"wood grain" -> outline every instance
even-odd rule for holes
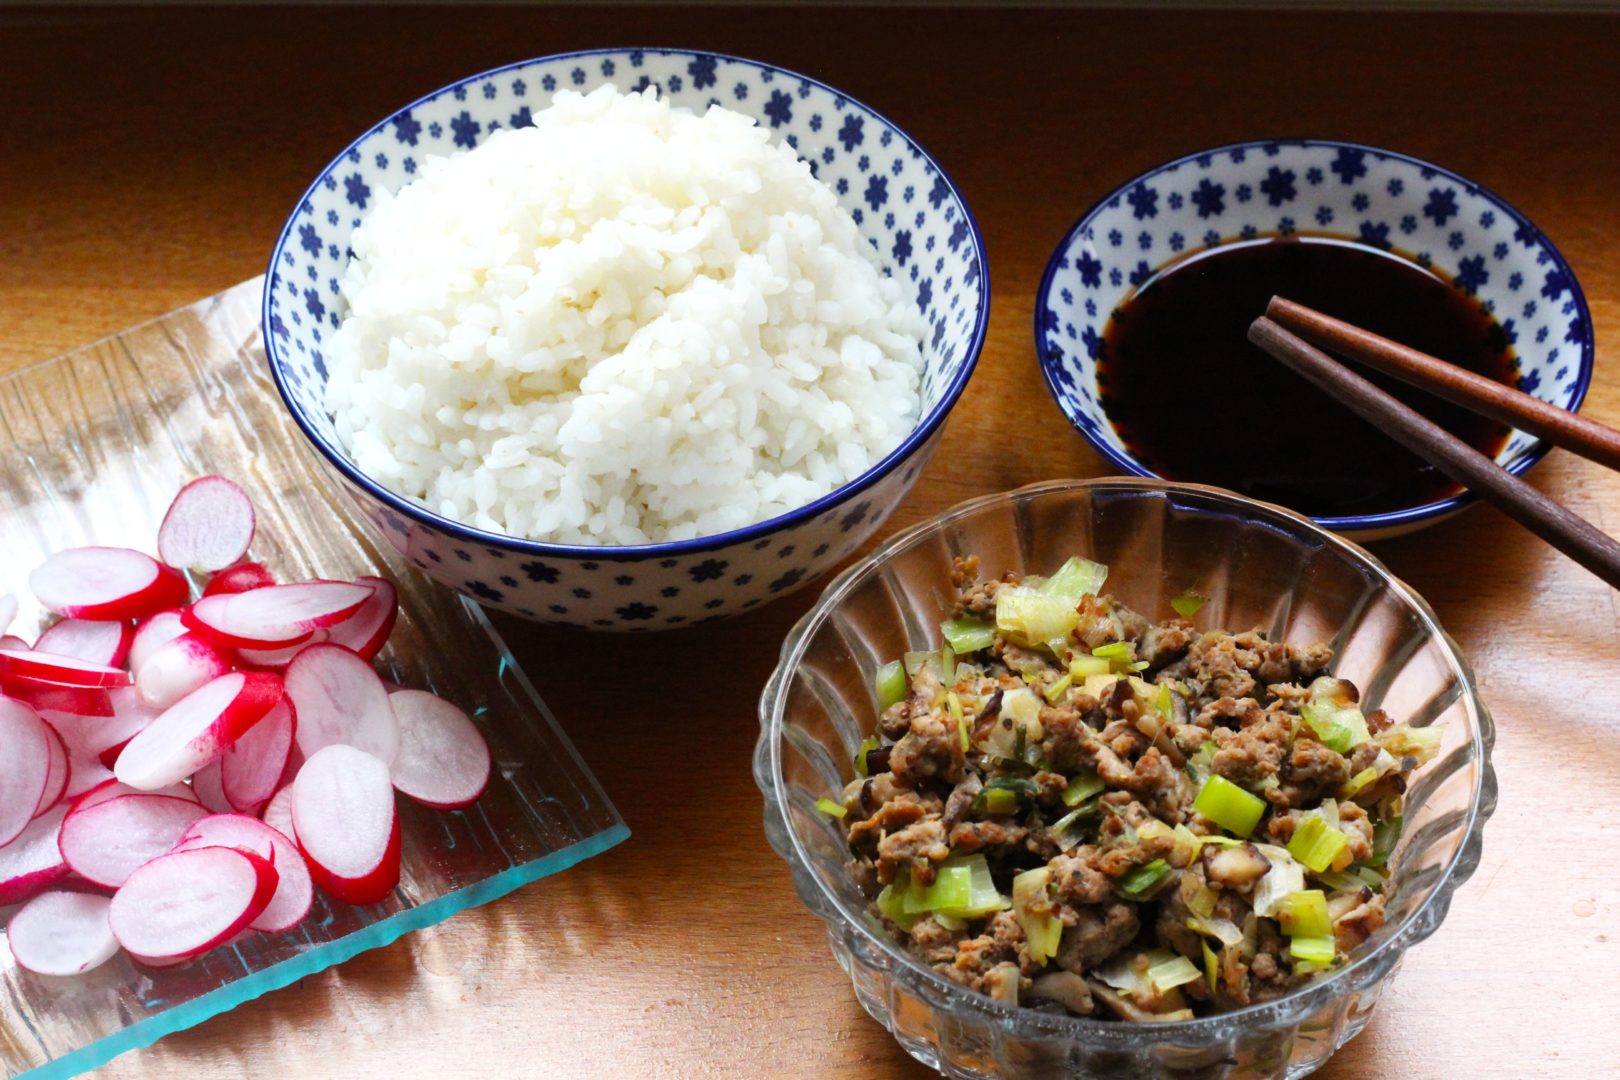
[[[260,273],[280,223],[312,175],[355,134],[403,102],[466,73],[546,52],[631,41],[694,45],[761,57],[815,74],[886,111],[931,148],[961,182],[989,241],[995,298],[989,344],[931,468],[888,528],[904,527],[967,497],[1054,476],[1101,474],[1104,465],[1067,426],[1039,383],[1030,336],[1033,292],[1050,249],[1089,203],[1138,170],[1198,147],[1268,134],[1326,134],[1386,145],[1440,162],[1507,195],[1554,238],[1585,284],[1600,345],[1620,334],[1620,23],[1604,17],[1287,13],[790,9],[547,8],[8,10],[0,21],[0,370],[41,359]],[[760,829],[760,802],[749,775],[755,701],[788,626],[814,599],[812,589],[741,619],[653,639],[588,637],[506,623],[514,644],[635,832],[608,855],[112,1063],[104,1075],[851,1077],[925,1076],[860,1009]],[[1501,807],[1486,832],[1484,861],[1437,936],[1412,952],[1368,1031],[1330,1063],[1322,1077],[1515,1078],[1612,1076],[1620,1056],[1620,884],[1609,853],[1620,837],[1620,602],[1612,592],[1487,507],[1416,536],[1379,545],[1377,553],[1430,600],[1474,662],[1497,721]],[[1555,451],[1531,481],[1612,533],[1620,529],[1620,478]],[[1601,363],[1586,411],[1620,424],[1620,370]]]

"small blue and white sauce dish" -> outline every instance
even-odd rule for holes
[[[737,615],[809,583],[849,555],[883,523],[919,477],[984,345],[990,294],[983,241],[959,189],[912,137],[869,107],[816,80],[761,62],[690,50],[624,47],[543,57],[471,76],[409,104],[362,135],[317,177],[286,222],[269,264],[261,320],[272,376],[294,420],[389,544],[433,579],[490,607],[538,621],[619,632],[667,629]]]
[[[1567,410],[1577,411],[1590,385],[1594,348],[1591,316],[1571,267],[1536,226],[1498,195],[1454,173],[1402,154],[1347,142],[1297,139],[1252,142],[1209,149],[1168,162],[1126,182],[1087,211],[1056,248],[1036,296],[1036,352],[1049,390],[1065,417],[1104,458],[1126,473],[1221,486],[1310,515],[1319,525],[1364,542],[1408,533],[1443,520],[1474,502],[1473,495],[1247,341],[1246,330],[1276,294],[1483,374]],[[1518,475],[1544,457],[1550,445],[1382,375],[1361,373]]]

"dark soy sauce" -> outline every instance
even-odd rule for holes
[[[1513,357],[1506,335],[1490,314],[1440,276],[1402,257],[1347,241],[1324,238],[1273,239],[1217,248],[1168,266],[1114,311],[1105,329],[1098,371],[1104,409],[1134,455],[1163,477],[1222,486],[1314,516],[1348,516],[1390,511],[1447,498],[1461,490],[1450,479],[1247,341],[1247,328],[1276,294],[1511,385]],[[1506,427],[1357,365],[1363,375],[1492,458],[1505,446]]]

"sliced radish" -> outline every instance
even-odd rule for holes
[[[70,754],[68,760],[68,780],[62,794],[64,799],[73,800],[104,784],[115,780],[112,770],[96,756],[83,757]]]
[[[200,687],[230,671],[231,663],[217,648],[198,633],[187,632],[162,645],[145,660],[136,672],[135,685],[142,701],[153,708],[165,709]]]
[[[0,670],[0,693],[41,711],[53,711],[93,717],[110,717],[115,715],[109,690],[61,683]]]
[[[262,806],[274,794],[283,774],[293,744],[296,722],[293,702],[285,698],[222,754],[220,759],[222,792],[231,805],[241,813]]]
[[[289,665],[285,674],[285,687],[298,713],[297,744],[307,758],[329,745],[346,744],[374,756],[386,765],[393,760],[399,748],[399,733],[386,690],[371,665],[349,649],[337,645],[324,644],[307,647]]]
[[[399,609],[397,591],[392,583],[382,578],[366,576],[356,579],[356,584],[369,587],[374,591],[355,613],[328,630],[328,640],[335,644],[346,646],[368,661],[374,658],[386,643],[396,621]]]
[[[6,649],[16,651],[28,651],[31,647],[28,642],[21,638],[10,634],[0,636],[0,649]]]
[[[120,944],[134,954],[161,961],[197,955],[228,940],[262,913],[275,893],[279,878],[271,862],[251,853],[228,847],[207,847],[163,855],[140,867],[112,898],[109,914],[110,927]]]
[[[263,649],[281,648],[306,640],[312,631],[339,623],[357,610],[373,592],[369,587],[341,582],[317,581],[270,586],[241,593],[206,596],[185,611],[182,618],[189,629],[199,630],[230,646]]]
[[[479,730],[460,708],[428,692],[403,689],[388,698],[398,723],[400,746],[390,769],[393,784],[400,792],[435,809],[458,809],[474,803],[486,789],[492,767],[488,745]]]
[[[44,606],[64,617],[94,620],[132,620],[184,603],[188,591],[184,579],[143,553],[121,548],[86,547],[64,550],[53,555],[29,576],[30,587]]]
[[[46,812],[62,800],[70,779],[72,768],[63,740],[46,722],[47,739],[50,767],[47,782],[34,813],[35,818]]]
[[[400,830],[388,767],[375,757],[348,745],[331,745],[311,755],[293,784],[292,813],[297,842],[308,860],[314,883],[336,898],[360,906],[385,899],[398,883],[400,870]]]
[[[120,780],[142,790],[153,790],[183,779],[211,760],[265,716],[284,696],[281,677],[262,673],[231,673],[214,680],[173,705],[131,740],[119,756],[113,770]]]
[[[293,787],[289,784],[276,793],[265,806],[262,817],[265,824],[290,838],[296,840],[296,831],[292,817],[292,809]]]
[[[141,704],[134,688],[120,688],[107,693],[111,715],[106,717],[84,716],[75,713],[52,710],[42,711],[40,715],[62,739],[76,770],[80,762],[100,761],[109,768],[124,744],[153,720],[160,712]],[[75,785],[81,791],[90,785],[79,786],[75,777]]]
[[[62,656],[73,657],[86,662],[117,668],[124,664],[132,644],[134,633],[132,623],[117,621],[93,621],[77,619],[63,619],[48,628],[39,638],[34,647],[37,651]]]
[[[19,965],[38,974],[58,976],[78,975],[98,967],[117,954],[119,946],[112,933],[108,917],[111,898],[84,892],[54,891],[36,896],[13,915],[6,928],[7,941]]]
[[[10,843],[24,832],[30,821],[38,816],[38,808],[45,799],[52,780],[52,740],[57,741],[54,733],[32,708],[25,704],[0,697],[0,847]]]
[[[212,572],[229,567],[245,554],[253,539],[256,517],[251,500],[237,484],[223,477],[211,475],[194,480],[182,488],[169,508],[159,529],[157,540],[159,556],[165,564],[175,568]]]
[[[179,609],[170,609],[151,616],[139,624],[136,628],[127,659],[129,669],[137,675],[144,662],[163,645],[186,632]]]
[[[69,812],[86,809],[92,806],[126,795],[149,795],[179,798],[196,803],[201,802],[190,787],[184,784],[176,784],[151,792],[142,792],[114,779],[109,779],[88,790],[78,797],[69,808]]]
[[[5,633],[17,616],[19,609],[18,601],[13,594],[0,594],[0,634]]]
[[[271,932],[287,930],[299,923],[307,914],[312,902],[312,883],[307,865],[293,840],[264,822],[237,813],[204,818],[195,823],[180,842],[176,850],[207,846],[235,847],[250,851],[272,861],[278,873],[279,881],[275,895],[262,913],[251,922],[249,929]]]
[[[204,596],[245,592],[277,584],[275,579],[263,564],[255,562],[245,562],[220,570],[211,577],[203,591]]]
[[[328,640],[330,631],[323,629],[317,629],[305,640],[292,645],[277,649],[238,649],[237,654],[241,662],[247,667],[266,670],[284,670],[291,661],[304,649],[311,645],[323,643]]]
[[[192,823],[207,815],[205,808],[190,800],[163,795],[135,794],[118,796],[86,807],[76,807],[62,823],[60,841],[62,854],[70,869],[94,884],[117,889],[141,865],[172,850]]]
[[[200,803],[214,814],[227,814],[236,812],[226,796],[223,787],[221,762],[216,759],[198,769],[192,778],[192,788]]]
[[[0,847],[0,907],[22,902],[65,877],[69,872],[60,850],[58,839],[61,826],[68,811],[65,806],[59,806],[46,814],[34,820],[10,843]]]
[[[36,649],[28,651],[0,649],[0,671],[20,677],[94,688],[112,688],[129,685],[131,680],[129,674],[121,668],[81,660],[71,656],[53,654]]]

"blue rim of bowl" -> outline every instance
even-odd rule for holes
[[[1595,359],[1594,328],[1586,298],[1573,269],[1548,236],[1530,219],[1495,191],[1455,172],[1414,156],[1372,145],[1341,140],[1299,137],[1248,140],[1199,150],[1162,163],[1137,174],[1096,201],[1067,230],[1048,261],[1037,291],[1033,325],[1037,358],[1046,387],[1056,404],[1062,397],[1051,372],[1053,365],[1042,328],[1049,309],[1047,299],[1061,263],[1076,235],[1103,209],[1138,183],[1202,157],[1272,146],[1315,146],[1361,150],[1433,171],[1488,199],[1532,235],[1550,256],[1554,266],[1565,274],[1585,330],[1575,386],[1568,412],[1578,412],[1589,390]],[[1458,494],[1439,501],[1377,514],[1312,517],[1318,525],[1332,531],[1368,531],[1419,523],[1447,516],[1478,502],[1478,497],[1466,488]],[[1196,483],[1162,476],[1075,422],[1065,414],[1071,425],[1100,454],[1127,474],[1182,483]],[[1535,438],[1504,469],[1521,476],[1544,458],[1553,447],[1545,439]]]
[[[293,420],[322,455],[349,481],[396,512],[464,542],[489,547],[509,548],[531,555],[608,561],[633,561],[710,551],[767,536],[802,524],[848,501],[886,477],[926,444],[943,423],[971,379],[986,340],[992,291],[988,260],[982,233],[963,192],[935,156],[904,128],[863,101],[810,76],[763,61],[717,52],[679,47],[626,45],[556,53],[513,62],[446,84],[393,111],[345,147],[320,172],[296,202],[271,253],[265,283],[273,277],[298,216],[323,179],[344,161],[350,151],[385,127],[400,112],[419,107],[457,88],[538,63],[637,51],[661,55],[704,56],[741,64],[817,86],[868,113],[900,134],[942,178],[962,208],[978,257],[983,295],[963,364],[938,402],[893,451],[853,481],[808,504],[784,514],[736,530],[685,540],[654,544],[611,546],[553,544],[482,530],[442,516],[392,492],[362,472],[316,431],[294,402],[277,361],[279,349],[270,330],[270,291],[267,286],[261,308],[261,329],[273,381]]]

